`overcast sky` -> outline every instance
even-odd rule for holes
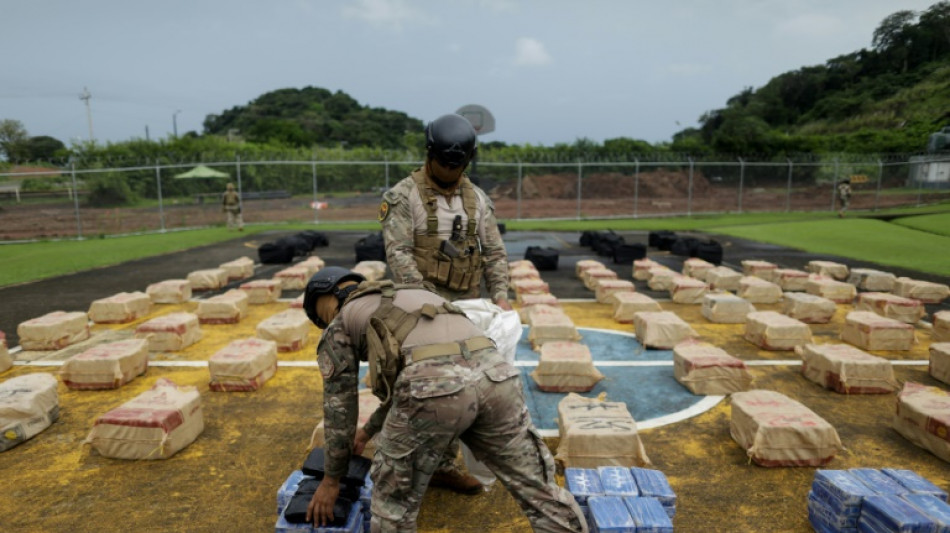
[[[496,118],[496,130],[481,140],[550,145],[586,138],[597,141],[626,136],[652,142],[669,141],[675,132],[695,124],[703,112],[724,106],[727,99],[749,86],[759,88],[775,75],[871,46],[872,33],[885,16],[902,9],[924,11],[937,0],[177,0],[0,0],[0,119],[19,119],[31,135],[51,135],[68,144],[89,138],[86,108],[79,95],[88,86],[94,137],[99,142],[145,138],[147,126],[151,139],[170,136],[176,121],[178,132],[201,131],[203,119],[279,88],[314,86],[347,93],[363,105],[401,111],[426,122],[469,103],[486,106]]]

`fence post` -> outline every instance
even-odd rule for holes
[[[787,187],[786,208],[786,212],[790,212],[790,205],[792,185],[793,165],[792,161],[788,158],[786,158],[788,163],[788,182]]]
[[[878,158],[879,173],[878,175],[876,195],[875,198],[874,211],[877,211],[879,207],[879,200],[881,192],[882,181],[883,177],[883,164],[882,159]]]
[[[237,184],[237,188],[239,203],[239,212],[243,214],[242,185],[240,155],[236,153],[236,168]]]
[[[522,215],[522,191],[523,169],[523,163],[519,158],[517,166],[517,181],[516,200],[517,214],[516,219],[521,221]]]
[[[687,216],[691,216],[693,185],[694,163],[694,159],[690,156],[688,157],[689,163],[688,187],[688,191]]]
[[[386,190],[390,189],[390,169],[388,161],[388,156],[386,156],[384,160],[385,183]]]
[[[742,202],[743,198],[744,180],[744,170],[745,166],[744,161],[741,157],[738,157],[740,168],[739,186],[738,197],[738,204],[737,208],[740,215],[743,211]]]
[[[76,175],[75,162],[71,161],[72,194],[74,202],[74,207],[77,224],[77,240],[83,240],[82,229],[82,225],[79,207],[79,199]]]
[[[582,183],[583,163],[578,159],[577,182],[577,208],[576,219],[579,220],[581,219],[581,210],[582,188]]]
[[[834,160],[835,168],[833,182],[832,192],[831,197],[831,208],[832,214],[835,210],[835,204],[837,187],[839,175],[839,160],[836,156]]]
[[[156,177],[157,193],[159,203],[160,221],[160,233],[166,233],[165,219],[164,217],[163,202],[162,187],[160,167],[158,158],[156,158],[155,173]]]
[[[915,174],[915,178],[917,181],[917,196],[916,207],[920,207],[921,203],[922,195],[922,185],[923,181],[919,172]],[[910,174],[914,175],[914,173]]]
[[[634,208],[633,217],[636,219],[638,216],[638,196],[639,174],[639,159],[635,157],[635,181],[634,204]]]
[[[319,223],[318,214],[319,210],[318,197],[317,167],[315,159],[314,161],[311,161],[312,171],[313,199],[314,223]]]

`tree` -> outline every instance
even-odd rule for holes
[[[24,144],[25,160],[32,161],[45,160],[49,160],[56,156],[57,152],[66,148],[63,142],[49,136],[35,136],[28,139]]]
[[[9,161],[25,161],[24,146],[29,137],[26,130],[20,121],[11,119],[5,119],[0,122],[0,153]]]
[[[915,28],[914,23],[917,17],[916,11],[903,10],[894,13],[885,18],[874,32],[872,43],[873,47],[883,54],[894,57],[900,63],[900,72],[906,72],[908,67],[908,61],[912,39]]]

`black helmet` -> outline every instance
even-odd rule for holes
[[[316,301],[321,295],[332,294],[337,297],[340,307],[350,293],[355,290],[355,286],[340,290],[336,287],[343,281],[354,281],[358,283],[365,281],[365,276],[344,268],[335,266],[331,266],[320,270],[311,277],[305,289],[304,304],[304,309],[309,319],[321,329],[325,329],[328,324],[322,321],[316,311]]]
[[[448,114],[440,117],[428,124],[425,128],[427,156],[435,159],[442,165],[449,168],[465,167],[476,154],[476,131],[470,122],[465,118],[456,114]]]

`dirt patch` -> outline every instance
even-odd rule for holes
[[[682,196],[684,192],[689,190],[689,173],[658,170],[649,172],[641,172],[638,177],[619,173],[607,173],[584,175],[581,181],[581,193],[584,198],[593,199],[602,199],[640,195],[659,198]],[[522,181],[521,199],[576,199],[578,195],[578,179],[576,174],[545,174],[525,177]],[[503,199],[518,199],[517,183],[505,183],[489,191],[490,196],[497,202]],[[710,183],[701,172],[693,172],[693,194],[706,194],[710,188]]]

